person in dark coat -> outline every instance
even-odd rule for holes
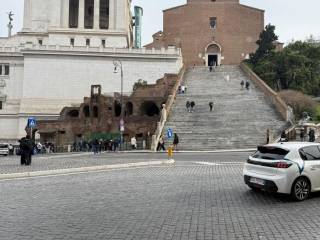
[[[175,132],[174,136],[173,145],[174,150],[178,150],[179,139],[177,134]]]
[[[186,108],[189,113],[190,111],[190,102],[188,100],[186,103]]]
[[[315,131],[312,129],[310,129],[308,136],[309,134],[309,142],[315,142]]]
[[[211,111],[212,113],[214,104],[213,102],[209,102],[210,113]]]
[[[242,80],[240,84],[241,85],[241,89],[243,89],[245,84],[243,80]]]
[[[20,142],[21,160],[21,165],[31,165],[32,159],[33,150],[35,145],[31,139],[30,135],[25,136],[27,137],[21,139]]]
[[[250,83],[247,81],[245,84],[246,89],[249,90],[250,88]]]
[[[192,113],[195,106],[195,102],[193,100],[190,104],[191,111]]]
[[[285,132],[286,131],[282,131],[281,135],[280,142],[287,142],[288,140],[287,141],[287,136]]]
[[[19,140],[20,155],[21,165],[25,165],[26,163],[25,154],[26,138],[24,137]]]

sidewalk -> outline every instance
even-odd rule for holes
[[[117,154],[108,154],[94,155],[91,153],[78,153],[80,154],[60,155],[39,155],[33,157],[31,166],[20,166],[20,158],[16,156],[0,158],[0,180],[7,179],[31,177],[56,175],[76,173],[96,171],[101,171],[113,169],[117,169],[135,167],[152,166],[166,164],[173,164],[174,161],[168,160],[164,157],[163,159],[145,159],[141,160],[137,159],[123,159],[121,155]]]

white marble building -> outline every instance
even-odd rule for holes
[[[58,117],[62,107],[81,103],[84,96],[88,96],[91,84],[101,84],[104,92],[110,93],[116,91],[120,92],[121,80],[120,74],[114,74],[113,60],[117,59],[122,61],[124,76],[124,92],[130,92],[134,83],[141,78],[152,84],[166,73],[177,73],[182,66],[182,62],[180,49],[171,48],[158,50],[132,49],[133,40],[132,27],[131,0],[24,0],[24,28],[17,34],[9,38],[0,38],[0,139],[4,141],[15,140],[25,135],[24,129],[29,116],[39,119],[54,119]]]

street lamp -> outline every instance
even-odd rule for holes
[[[120,127],[121,138],[120,141],[120,150],[124,150],[122,149],[123,143],[123,136],[124,128],[123,111],[123,70],[122,61],[120,60],[115,60],[113,61],[114,69],[114,73],[118,73],[118,69],[120,68],[121,76],[121,91],[120,100],[121,112],[120,117],[121,119],[119,123]]]

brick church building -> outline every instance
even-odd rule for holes
[[[264,27],[264,10],[262,10],[240,4],[239,0],[187,0],[187,4],[168,9],[163,11],[163,31],[156,32],[153,36],[153,42],[147,45],[146,48],[158,48],[170,46],[176,46],[181,48],[185,65],[190,66],[194,65],[233,64],[238,64],[243,60],[249,57],[249,54],[255,51],[257,47],[256,42]]]

